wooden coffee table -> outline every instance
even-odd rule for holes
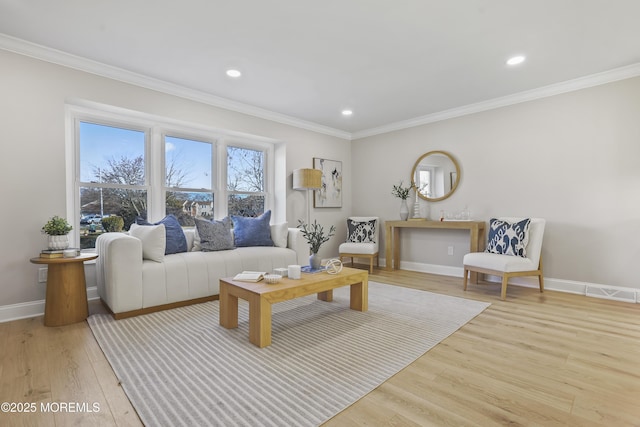
[[[238,327],[238,297],[249,302],[249,341],[260,348],[265,347],[271,344],[272,314],[272,304],[289,300],[317,293],[319,300],[330,302],[333,298],[333,289],[345,286],[350,286],[350,309],[367,312],[368,306],[368,271],[349,268],[344,268],[339,274],[331,275],[325,272],[313,274],[303,274],[300,280],[284,278],[277,284],[268,284],[263,281],[257,283],[236,281],[231,278],[220,279],[220,325],[229,329]]]

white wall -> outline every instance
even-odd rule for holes
[[[292,227],[297,225],[297,218],[304,218],[304,193],[291,190],[291,170],[313,166],[312,157],[321,157],[344,161],[344,165],[350,165],[350,142],[345,140],[214,107],[188,100],[0,50],[0,116],[2,120],[2,155],[0,159],[0,172],[3,234],[0,249],[0,310],[10,305],[33,303],[44,299],[46,285],[37,282],[37,266],[28,262],[46,246],[46,237],[39,232],[42,226],[51,215],[66,215],[65,172],[65,100],[81,99],[217,128],[247,133],[279,140],[286,149],[285,161],[287,174],[286,198],[287,219]],[[314,209],[311,216],[323,224],[340,226],[344,235],[344,223],[351,210],[350,170],[347,166],[345,170],[343,208]],[[337,236],[324,246],[321,255],[326,256],[336,255],[339,242]],[[93,269],[88,267],[88,286],[94,285]]]
[[[420,155],[431,150],[444,150],[452,153],[461,165],[461,182],[455,194],[447,200],[429,204],[430,217],[437,220],[440,210],[458,210],[468,206],[474,219],[487,221],[494,216],[533,216],[546,218],[547,224],[543,249],[545,277],[562,281],[576,281],[622,287],[640,288],[640,280],[633,267],[640,258],[640,128],[640,78],[635,78],[494,110],[361,139],[352,142],[353,174],[353,213],[357,215],[380,215],[384,221],[398,219],[399,201],[390,195],[392,185],[402,179],[408,183],[413,164]],[[428,271],[431,263],[461,269],[463,256],[468,250],[468,236],[463,232],[433,231],[414,231],[404,235],[402,261]],[[454,256],[447,256],[448,245],[455,246]]]

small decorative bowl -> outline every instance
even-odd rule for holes
[[[264,278],[267,284],[275,284],[279,282],[282,278],[282,276],[277,274],[266,274],[265,276],[264,274]]]

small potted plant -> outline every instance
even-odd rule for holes
[[[42,232],[48,235],[48,245],[49,249],[59,250],[68,248],[69,244],[68,233],[72,230],[72,226],[67,221],[67,220],[58,216],[52,216],[42,228]]]
[[[408,196],[409,198],[409,193],[412,187],[411,186],[407,187],[403,186],[402,180],[399,185],[393,185],[392,191],[392,195],[402,200],[400,208],[400,216],[402,220],[407,220],[409,215],[409,210],[407,202]]]
[[[321,259],[317,254],[322,244],[328,241],[335,233],[335,226],[332,225],[326,235],[324,229],[316,220],[310,226],[300,220],[299,221],[298,229],[300,228],[303,236],[310,246],[311,255],[310,256],[310,265],[313,270],[320,269]]]

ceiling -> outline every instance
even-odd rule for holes
[[[640,0],[474,0],[456,1],[434,0],[180,0],[117,0],[103,1],[63,0],[0,0],[0,34],[6,39],[25,41],[110,66],[104,68],[124,70],[139,81],[141,77],[200,95],[202,99],[248,113],[321,128],[351,137],[362,135],[450,111],[630,66],[636,72],[640,63]],[[516,54],[526,55],[526,62],[509,68],[504,61]],[[234,80],[224,74],[231,67],[244,73]],[[343,109],[354,110],[349,118],[340,114]]]

